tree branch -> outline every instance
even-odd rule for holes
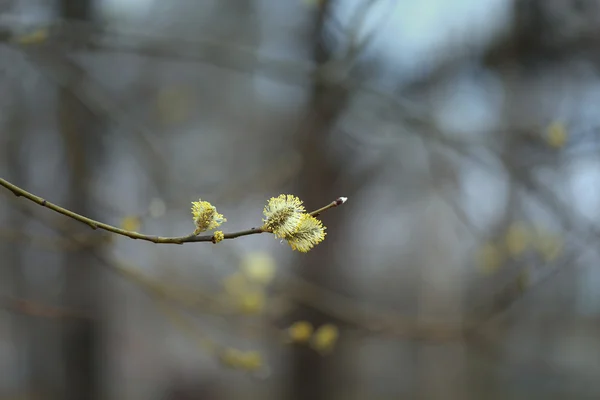
[[[214,235],[197,235],[193,233],[184,236],[170,237],[164,237],[144,234],[133,231],[123,229],[98,221],[92,219],[52,203],[21,188],[1,178],[0,179],[0,185],[8,189],[17,197],[23,197],[39,205],[50,209],[65,216],[83,223],[95,230],[100,229],[113,233],[131,238],[152,242],[158,244],[181,244],[195,242],[215,242]],[[250,229],[224,234],[224,239],[234,239],[239,237],[267,232],[263,227],[252,227]],[[337,207],[345,202],[347,198],[341,197],[327,205],[308,214],[315,216],[331,208]]]

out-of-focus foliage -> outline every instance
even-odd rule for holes
[[[509,255],[516,257],[520,255],[527,250],[527,248],[531,245],[532,237],[530,229],[525,223],[521,222],[516,222],[511,224],[507,230],[505,237],[505,243],[506,249]]]
[[[486,243],[479,249],[478,256],[478,264],[484,274],[491,274],[496,272],[501,266],[504,260],[504,256],[502,250],[496,245],[492,243]]]
[[[289,332],[289,336],[292,342],[303,343],[309,341],[312,336],[314,329],[311,323],[307,321],[297,321],[288,328]]]
[[[121,224],[121,228],[125,230],[132,231],[139,231],[139,230],[141,226],[141,220],[139,216],[131,215],[132,216],[127,216],[122,219]]]
[[[42,28],[16,38],[16,43],[23,45],[29,45],[38,44],[42,43],[48,39],[49,33],[48,28]]]
[[[266,285],[272,282],[275,276],[276,270],[276,263],[272,256],[266,252],[255,251],[244,254],[240,267],[243,272],[249,281],[262,285]]]
[[[339,330],[335,325],[331,324],[326,324],[317,328],[311,338],[311,346],[320,352],[325,353],[332,351],[338,339],[339,335]]]
[[[550,124],[546,132],[545,138],[548,145],[554,148],[560,148],[564,146],[568,139],[568,133],[567,129],[563,123],[559,122],[555,122]]]

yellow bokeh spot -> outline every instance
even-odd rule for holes
[[[226,365],[230,367],[235,368],[239,367],[240,363],[240,359],[242,358],[243,354],[240,350],[232,348],[226,348],[221,355],[221,361]]]
[[[479,249],[477,257],[478,266],[484,274],[491,274],[495,272],[499,269],[502,264],[503,260],[503,255],[500,249],[495,245],[491,243],[486,243]]]
[[[244,275],[238,272],[237,272],[228,276],[224,279],[223,284],[225,291],[230,295],[238,295],[246,291],[248,287],[248,283]]]
[[[325,324],[318,328],[312,337],[311,346],[318,351],[323,352],[331,351],[335,345],[339,336],[339,330],[335,325],[331,324]]]
[[[262,285],[267,285],[274,279],[276,265],[272,256],[265,252],[250,252],[241,260],[241,270],[249,281]]]
[[[288,331],[290,338],[293,342],[300,343],[307,342],[310,338],[314,330],[314,329],[311,323],[306,321],[297,321],[288,328]]]
[[[259,369],[263,364],[262,357],[260,353],[256,351],[249,351],[242,354],[239,363],[239,367],[245,370],[250,371],[255,371]]]
[[[237,272],[226,277],[223,282],[224,288],[228,298],[232,305],[245,314],[255,314],[264,310],[266,302],[266,293],[259,287],[251,284],[241,272]]]
[[[25,35],[21,36],[16,39],[16,42],[22,45],[27,45],[43,43],[47,40],[49,36],[49,32],[48,28],[42,28]]]
[[[265,294],[259,290],[251,290],[239,294],[239,304],[241,311],[247,314],[255,314],[261,312],[264,308],[266,300]]]
[[[220,358],[222,363],[227,366],[236,369],[241,369],[249,371],[254,371],[260,368],[263,364],[261,356],[259,352],[255,351],[250,351],[244,352],[240,350],[232,348],[226,348],[222,353]]]
[[[564,146],[567,141],[568,137],[568,132],[564,124],[560,122],[554,122],[549,125],[546,131],[545,139],[548,145],[554,148],[560,148]]]
[[[138,216],[132,215],[131,216],[127,216],[122,219],[121,224],[121,228],[125,230],[132,231],[136,231],[140,229],[141,224],[141,220]]]
[[[505,240],[505,245],[508,252],[511,256],[518,256],[525,252],[530,244],[531,240],[531,234],[529,229],[524,223],[518,222],[511,225],[508,229],[506,233]]]

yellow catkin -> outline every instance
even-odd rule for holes
[[[297,229],[293,234],[289,235],[286,239],[291,248],[300,252],[306,253],[319,243],[324,240],[326,233],[321,221],[308,214],[303,214]]]

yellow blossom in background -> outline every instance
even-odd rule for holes
[[[314,330],[313,326],[310,322],[306,321],[297,321],[288,328],[289,336],[292,342],[299,343],[307,342],[310,338]]]
[[[546,262],[550,262],[555,260],[562,252],[563,247],[563,243],[562,238],[557,235],[542,232],[536,237],[535,242],[535,248]]]
[[[242,273],[236,272],[224,278],[223,285],[225,290],[228,294],[233,296],[237,295],[242,292],[248,291],[248,282],[246,278]]]
[[[318,328],[312,337],[311,346],[318,351],[323,352],[331,351],[335,345],[339,336],[339,332],[337,327],[332,324],[325,324]]]
[[[265,228],[273,232],[278,238],[285,238],[297,231],[298,225],[305,210],[301,200],[292,195],[286,195],[282,194],[277,197],[272,197],[264,208],[263,213],[265,217],[263,220]]]
[[[276,266],[275,261],[271,255],[265,252],[260,252],[251,252],[245,255],[241,262],[241,270],[249,281],[262,285],[267,285],[272,281],[275,275],[275,270]]]
[[[324,240],[326,233],[321,221],[308,214],[303,214],[295,232],[287,236],[286,239],[292,250],[296,250],[305,253]]]
[[[16,42],[22,45],[27,45],[43,43],[47,40],[49,36],[49,32],[48,28],[42,28],[28,34],[20,36],[16,38]]]
[[[548,127],[545,135],[545,139],[548,145],[554,148],[560,148],[564,146],[567,141],[568,137],[568,132],[564,124],[560,122],[552,122]]]
[[[261,288],[255,286],[247,280],[246,276],[240,272],[236,272],[226,277],[223,282],[224,289],[228,296],[228,301],[245,314],[255,314],[260,312],[264,309],[266,301],[266,296],[264,292]]]
[[[138,216],[132,215],[131,216],[127,216],[122,219],[121,224],[121,228],[125,230],[132,231],[138,231],[141,225],[141,220]]]
[[[506,248],[508,252],[511,256],[518,256],[522,254],[527,249],[530,244],[532,239],[530,230],[524,223],[520,222],[516,222],[511,225],[506,232],[505,241]]]
[[[232,348],[225,348],[221,354],[220,358],[222,363],[230,368],[241,369],[249,371],[254,371],[258,369],[262,366],[262,358],[259,352],[255,351],[250,351],[244,352],[240,350]]]
[[[227,366],[234,368],[238,368],[240,364],[240,361],[243,355],[242,351],[234,348],[225,348],[221,354],[221,362]]]
[[[218,213],[215,207],[208,202],[200,200],[196,202],[192,202],[192,212],[194,223],[196,226],[195,234],[214,229],[220,226],[223,222],[228,221],[222,216],[224,215]]]
[[[485,243],[479,250],[477,256],[477,264],[483,273],[487,274],[491,274],[495,272],[499,269],[502,264],[503,260],[503,255],[499,248],[492,243]]]
[[[263,364],[262,357],[260,353],[256,351],[249,351],[242,353],[241,357],[239,360],[239,367],[247,371],[255,371],[259,369]]]
[[[261,312],[264,308],[266,301],[266,297],[264,292],[260,290],[249,290],[244,292],[238,293],[237,297],[239,301],[239,306],[242,312],[246,314],[255,314]]]
[[[224,240],[224,233],[221,231],[215,231],[213,235],[213,241],[214,243],[218,243]]]

